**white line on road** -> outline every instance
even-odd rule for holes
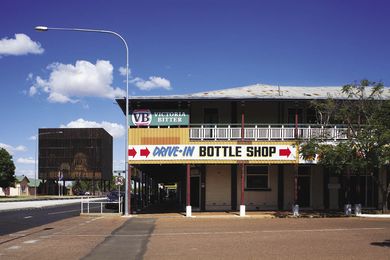
[[[99,217],[97,217],[90,220],[93,221],[94,221],[104,218],[103,216]]]
[[[24,219],[28,219],[33,217],[31,216],[28,216],[24,217]]]
[[[28,244],[33,244],[39,241],[40,240],[26,240],[28,241],[24,241],[23,243]]]
[[[77,212],[77,211],[80,212],[80,209],[76,209],[72,210],[63,211],[55,212],[51,212],[47,214],[49,215],[64,214],[64,213]],[[94,207],[90,207],[90,209],[94,209],[101,208],[96,206]]]
[[[158,233],[150,234],[146,233],[142,234],[119,234],[109,235],[112,237],[132,237],[165,236],[170,236],[203,235],[216,235],[239,234],[244,234],[267,233],[279,233],[284,232],[282,233],[297,232],[323,232],[356,231],[360,231],[381,230],[385,230],[386,228],[336,228],[332,229],[317,229],[295,230],[271,230],[249,231],[230,231],[222,232],[224,231],[218,232],[185,232],[163,233]],[[81,235],[73,234],[68,235],[64,234],[58,236],[65,236],[88,237],[94,237],[105,236],[98,234],[90,234],[86,235],[80,234]]]
[[[15,235],[15,237],[20,236],[22,237],[26,235],[25,233],[12,233],[7,235],[10,236],[14,237]]]
[[[333,229],[320,229],[294,230],[275,230],[263,231],[261,232],[271,233],[290,232],[326,232],[345,231],[355,231],[374,230],[382,230],[386,228],[335,228]]]
[[[72,212],[80,211],[80,209],[76,209],[74,210],[69,210],[65,211],[53,212],[48,213],[48,215],[52,215],[61,214]]]
[[[20,246],[10,246],[12,247],[8,247],[7,249],[14,250],[20,249],[22,247]]]
[[[327,232],[348,231],[354,231],[375,230],[382,230],[386,228],[349,228],[351,229],[343,228],[337,228],[335,229],[314,229],[308,230],[310,229],[302,230],[271,230],[249,231],[238,231],[206,232],[194,232],[172,233],[162,233],[150,234],[153,236],[163,236],[182,235],[209,235],[230,234],[241,234],[262,233],[279,233],[300,232]],[[139,235],[142,236],[146,236],[143,234]]]
[[[44,239],[51,238],[51,235],[45,235],[43,236],[38,237]]]

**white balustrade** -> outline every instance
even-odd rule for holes
[[[247,125],[244,129],[244,139],[257,141],[260,140],[287,140],[302,139],[307,140],[313,138],[322,138],[328,140],[345,140],[347,137],[347,129],[344,127],[331,126],[327,127],[315,125],[299,125],[297,129],[294,125]],[[240,126],[234,125],[201,125],[197,126],[190,126],[190,140],[240,140],[242,135]]]

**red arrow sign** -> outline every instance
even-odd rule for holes
[[[145,149],[141,149],[140,151],[140,155],[142,156],[149,157],[147,156],[151,153],[150,152],[147,147]]]
[[[287,149],[279,149],[279,156],[284,156],[289,157],[289,156],[291,153],[290,149],[287,147]]]
[[[131,149],[129,149],[128,152],[128,156],[132,156],[134,158],[137,153],[135,149],[133,148]]]

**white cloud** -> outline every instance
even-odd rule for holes
[[[1,143],[0,142],[0,147],[5,149],[12,155],[16,152],[23,152],[27,151],[27,147],[26,147],[22,145],[17,146],[15,147],[7,144]]]
[[[36,87],[35,86],[31,86],[29,90],[29,94],[30,96],[34,96],[38,91]]]
[[[34,177],[35,175],[35,170],[27,169],[18,169],[18,166],[15,172],[15,175],[18,176],[22,176],[22,175],[26,176],[30,178],[36,178]]]
[[[32,41],[30,37],[24,34],[15,34],[15,38],[7,39],[9,38],[2,38],[0,41],[0,55],[18,55],[37,54],[41,54],[45,51],[44,50],[39,42],[36,42]]]
[[[30,135],[29,140],[35,140],[33,141],[37,140],[37,136],[35,135],[32,136],[31,137]]]
[[[35,159],[34,159],[31,157],[26,158],[20,157],[22,158],[18,158],[16,162],[22,164],[35,164]]]
[[[59,127],[64,128],[103,128],[115,138],[119,138],[125,134],[125,130],[124,126],[116,123],[106,122],[108,121],[103,121],[100,123],[93,121],[87,121],[81,118],[74,121],[72,121],[65,125],[62,125]]]
[[[119,70],[118,68],[120,75],[125,76],[126,76],[126,67],[119,67]],[[129,78],[131,75],[131,70],[129,67]]]
[[[132,83],[136,86],[141,90],[150,90],[160,88],[167,90],[171,90],[171,86],[170,81],[166,79],[161,77],[152,76],[147,80],[145,80],[141,78],[137,77],[132,80]]]
[[[112,86],[113,78],[113,67],[109,61],[103,60],[99,60],[94,64],[84,60],[77,60],[75,65],[71,64],[53,63],[47,67],[51,72],[49,77],[47,80],[37,76],[34,84],[30,88],[29,92],[30,96],[33,96],[40,92],[48,93],[48,101],[55,103],[73,103],[78,102],[77,98],[84,97],[96,97],[109,98],[111,99],[125,96],[126,95],[124,90]]]
[[[124,165],[125,163],[125,161],[123,160],[114,160],[113,163],[115,165],[119,164],[120,165]]]
[[[34,80],[33,79],[33,73],[29,73],[26,79],[28,81]]]

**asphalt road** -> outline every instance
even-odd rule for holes
[[[24,230],[43,225],[64,219],[74,217],[80,215],[80,203],[74,203],[76,204],[54,206],[48,207],[38,208],[34,208],[22,210],[15,210],[0,212],[0,235],[4,235]]]
[[[63,205],[57,205],[46,207],[42,207],[22,209],[9,210],[0,212],[0,236],[14,233],[20,231],[47,224],[68,218],[79,216],[81,211],[80,206],[80,202],[75,202],[75,203]],[[90,204],[89,208],[91,212],[100,212],[100,204]],[[103,209],[103,211],[111,213],[115,211],[114,209]],[[84,211],[86,211],[87,206],[85,206]]]
[[[0,237],[0,258],[9,259],[43,260],[48,259],[171,259],[331,259],[390,259],[390,219],[336,218],[283,218],[267,219],[261,218],[219,217],[197,218],[173,217],[166,216],[154,217],[149,216],[144,217],[140,216],[129,218],[109,216],[79,216],[65,219],[25,231],[11,234]]]
[[[372,220],[352,218],[312,219],[182,219],[149,219],[135,218],[129,220],[90,252],[84,259],[208,259],[381,259],[390,260],[390,220]]]

